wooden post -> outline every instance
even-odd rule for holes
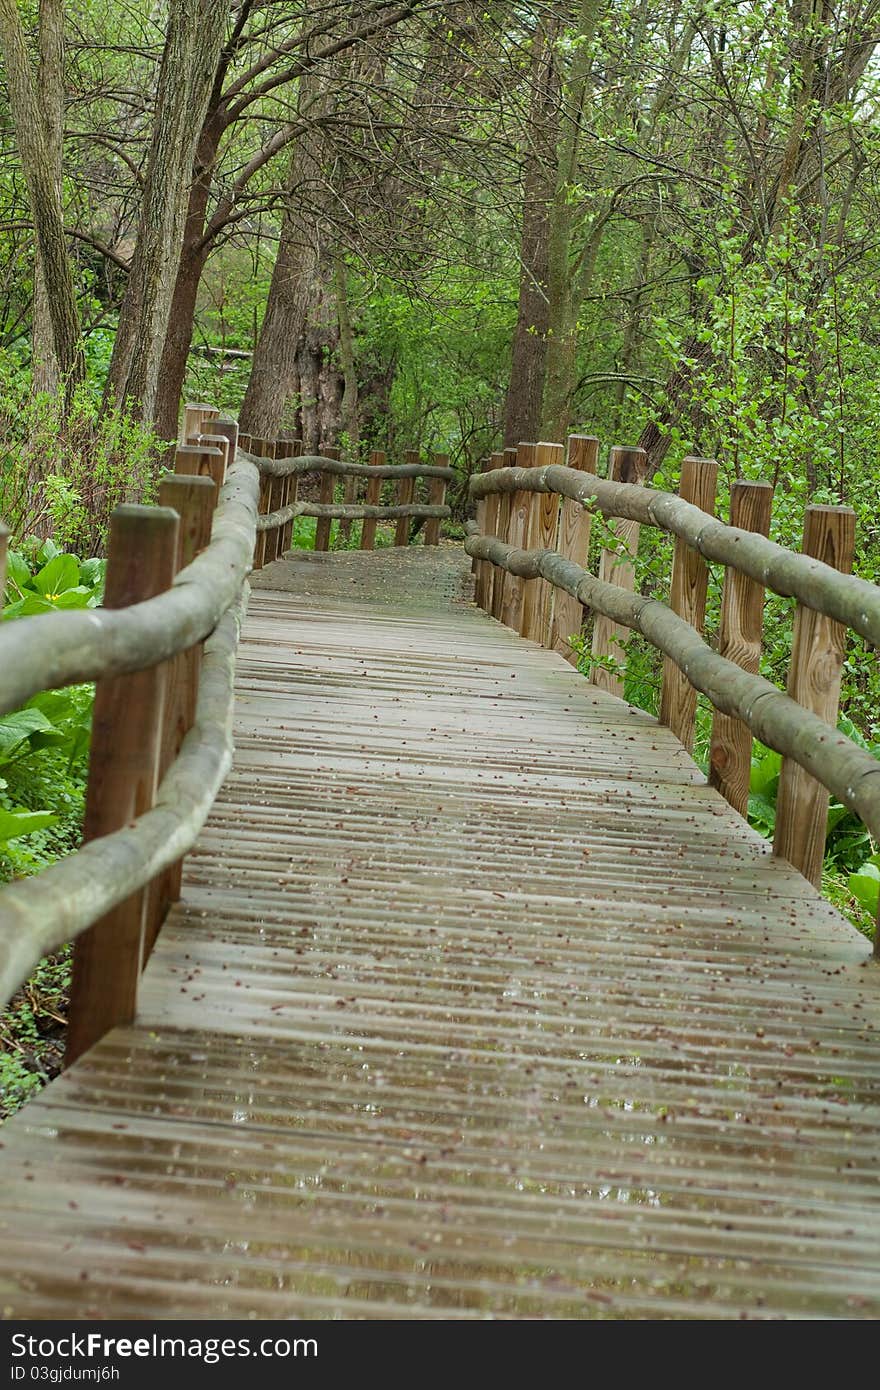
[[[287,486],[285,492],[285,506],[294,504],[298,499],[299,475],[290,474],[287,479]],[[295,458],[302,455],[302,439],[291,439],[281,443],[284,450],[283,456],[287,458]],[[294,520],[292,519],[282,527],[280,549],[282,555],[291,549],[292,541]]]
[[[447,484],[444,479],[428,478],[428,506],[443,506],[445,502]],[[426,521],[424,529],[424,545],[429,546],[439,545],[440,533],[440,518],[431,518]],[[449,466],[449,455],[436,453],[432,456],[434,465],[445,468]]]
[[[624,693],[623,670],[625,663],[625,648],[623,644],[629,637],[628,629],[599,614],[595,614],[591,652],[594,659],[614,658],[619,670],[613,672],[598,666],[591,671],[591,681],[597,686],[623,698]],[[599,568],[599,578],[608,583],[613,583],[630,592],[634,591],[635,577],[634,561],[637,554],[640,528],[638,522],[616,519],[615,532],[620,548],[632,558],[623,560],[617,549],[603,548]],[[613,447],[610,452],[608,477],[611,481],[638,484],[643,483],[647,468],[647,455],[644,449],[629,447]]]
[[[268,515],[272,509],[271,504],[273,489],[273,477],[262,473],[258,506],[259,515]],[[268,539],[269,533],[265,531],[257,532],[252,569],[257,570],[263,567],[267,559]],[[259,436],[251,439],[252,451],[258,457],[275,458],[275,443]]]
[[[524,582],[521,635],[542,645],[548,645],[552,606],[552,586],[544,578]],[[525,549],[556,549],[559,515],[559,494],[537,492],[531,494]],[[542,441],[536,445],[535,466],[540,467],[562,464],[564,457],[563,445]]]
[[[225,462],[227,471],[234,461],[238,446],[238,425],[236,421],[226,417],[219,416],[206,424],[203,438],[210,440],[213,436],[220,447],[224,447],[226,454]]]
[[[731,567],[725,571],[719,634],[719,654],[753,674],[758,674],[761,654],[764,598],[764,586]],[[753,738],[748,726],[740,720],[715,709],[713,713],[708,780],[743,817],[747,817]],[[769,483],[738,480],[731,487],[730,525],[769,536],[773,491]]]
[[[213,515],[218,497],[216,486],[210,478],[169,475],[162,480],[159,491],[159,505],[176,511],[180,519],[175,571],[179,571],[189,565],[210,541]],[[202,644],[198,643],[173,657],[167,664],[166,683],[157,777],[159,785],[178,754],[184,738],[194,723],[201,666]],[[182,869],[182,859],[150,884],[145,914],[143,963],[148,959],[170,904],[179,900]]]
[[[475,570],[475,602],[484,611],[491,612],[493,590],[495,579],[495,566],[489,561],[478,561]],[[481,535],[496,536],[499,494],[490,494],[477,503],[476,522]],[[501,467],[503,462],[503,452],[493,452],[490,457],[483,461],[482,471],[487,472]]]
[[[846,633],[845,626],[798,603],[794,621],[792,654],[787,686],[789,696],[825,721],[832,729],[836,728]],[[783,759],[777,796],[774,854],[790,861],[816,888],[821,887],[829,797],[828,791],[791,759]],[[843,573],[851,574],[855,540],[855,514],[850,508],[812,505],[806,509],[802,553],[820,560]]]
[[[325,552],[330,550],[331,529],[332,523],[330,518],[318,518],[316,524],[314,550]],[[337,475],[327,471],[321,473],[319,497],[320,504],[331,505],[334,500],[336,479]],[[322,455],[333,460],[339,460],[340,456],[339,448],[322,445],[319,448]]]
[[[362,524],[361,541],[361,550],[372,550],[374,546],[377,524],[376,518],[365,518]],[[365,500],[367,505],[379,505],[381,498],[381,488],[382,480],[378,478],[370,479],[367,483]],[[371,466],[380,467],[385,464],[386,456],[383,451],[372,451],[369,460]]]
[[[414,501],[416,478],[400,479],[397,486],[397,505],[408,505]],[[408,546],[412,517],[400,517],[397,522],[395,530],[395,546]],[[419,451],[414,450],[407,450],[404,456],[406,464],[417,466],[420,461]]]
[[[512,493],[498,494],[496,521],[496,536],[508,544],[511,521]],[[491,613],[493,617],[502,622],[504,595],[508,577],[504,571],[498,570],[493,576],[492,601]],[[517,466],[518,450],[514,448],[508,448],[503,451],[503,468]]]
[[[680,538],[676,538],[673,558],[670,591],[670,607],[699,633],[703,633],[709,572],[708,565],[701,555]],[[663,661],[662,687],[659,720],[673,732],[689,753],[693,747],[697,702],[697,692],[677,665],[667,657]],[[678,496],[714,516],[718,469],[717,462],[689,456],[682,461]]]
[[[588,566],[592,514],[578,502],[565,497],[561,506],[557,547],[559,554],[584,568]],[[577,667],[579,655],[571,645],[570,638],[582,633],[584,625],[584,609],[582,604],[571,595],[558,589],[554,596],[553,612],[548,645]],[[597,469],[599,441],[595,436],[571,435],[568,439],[568,468],[595,474]]]
[[[509,495],[510,501],[506,541],[508,545],[520,549],[525,548],[532,495],[525,491],[517,491]],[[502,584],[501,621],[519,633],[522,628],[523,592],[525,581],[519,577],[505,571]],[[536,444],[529,442],[520,442],[516,451],[517,467],[524,468],[535,466]]]
[[[238,444],[242,451],[249,453],[253,453],[253,439],[251,435],[244,433],[239,433]]]
[[[157,781],[167,663],[140,672],[98,680],[96,687],[83,840],[88,841],[120,829],[151,808],[154,802]],[[135,1016],[138,980],[142,963],[144,916],[147,892],[144,888],[120,904],[78,938],[75,944],[66,1056],[68,1065],[114,1026],[131,1020]],[[173,579],[178,547],[178,516],[169,509],[127,505],[116,508],[112,516],[104,603],[107,608],[122,608],[165,591]]]
[[[202,441],[197,443],[176,447],[174,461],[174,473],[183,475],[209,477],[219,490],[225,480],[226,460],[226,448],[208,444]]]
[[[0,521],[0,613],[1,615],[4,602],[7,561],[7,555],[9,531],[5,524]]]

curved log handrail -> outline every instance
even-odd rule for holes
[[[876,838],[880,838],[880,765],[872,755],[808,711],[761,676],[751,674],[710,649],[693,627],[660,601],[632,593],[597,578],[553,550],[520,550],[494,538],[478,535],[473,522],[464,548],[473,558],[488,561],[523,579],[543,578],[577,598],[583,604],[642,635],[680,667],[690,683],[723,712],[741,719],[765,744],[795,761],[858,815]]]
[[[542,468],[499,468],[470,479],[470,494],[476,500],[494,493],[532,492],[555,493],[586,505],[595,503],[604,516],[631,520],[654,526],[682,539],[705,558],[735,569],[783,597],[793,597],[807,607],[831,617],[880,647],[880,589],[864,580],[843,573],[818,560],[794,553],[758,534],[727,525],[675,495],[637,485],[611,482],[564,466],[552,464]]]
[[[6,1000],[24,982],[43,956],[80,935],[100,917],[148,883],[192,848],[232,763],[232,721],[235,653],[246,602],[246,584],[228,609],[205,644],[195,720],[159,789],[154,807],[125,828],[92,841],[35,876],[0,888],[0,998]]]
[[[374,518],[378,520],[389,520],[405,518],[446,519],[451,516],[451,510],[447,505],[439,506],[408,504],[383,506],[364,504],[327,504],[307,502],[298,502],[269,513],[259,515],[257,522],[257,532],[275,529],[300,516],[333,519],[350,520]]]
[[[188,566],[180,571],[168,590],[154,598],[119,609],[76,610],[38,616],[40,643],[35,645],[31,619],[0,626],[0,714],[13,710],[40,691],[145,669],[189,648],[210,634],[238,596],[252,564],[259,493],[259,474],[249,461],[238,459],[231,467],[216,510],[210,545]]]
[[[329,473],[369,480],[397,480],[420,477],[454,481],[456,475],[452,468],[429,464],[379,465],[365,465],[333,459],[319,455],[271,458],[239,449],[239,456],[256,466],[262,474],[274,477],[281,477],[316,472]]]

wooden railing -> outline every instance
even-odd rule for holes
[[[642,450],[612,449],[608,479],[595,477],[599,444],[593,436],[571,436],[566,468],[561,444],[527,444],[491,457],[484,472],[471,480],[471,495],[479,503],[466,548],[475,561],[477,603],[510,627],[577,662],[570,638],[584,629],[585,610],[593,610],[593,681],[622,695],[623,638],[630,630],[639,632],[664,655],[660,718],[689,750],[693,746],[697,692],[707,695],[714,706],[710,751],[710,780],[742,815],[746,815],[753,735],[783,755],[773,852],[790,861],[815,885],[821,884],[829,792],[860,817],[875,838],[880,838],[880,763],[836,729],[846,627],[880,647],[880,588],[851,575],[855,514],[847,507],[808,506],[801,555],[767,540],[772,494],[767,484],[739,481],[732,488],[730,526],[713,517],[717,463],[692,457],[683,461],[679,496],[644,487],[645,458]],[[759,675],[764,589],[797,600],[787,694]],[[641,525],[654,526],[676,537],[668,605],[634,592],[634,562]],[[709,560],[724,565],[725,574],[717,652],[703,640]],[[617,520],[614,544],[602,548],[598,578],[586,571],[592,511]]]
[[[339,450],[328,447],[322,455],[302,455],[302,441],[295,439],[266,440],[243,435],[238,443],[245,456],[259,468],[262,480],[254,562],[255,570],[277,558],[290,548],[293,522],[299,516],[317,517],[314,550],[328,551],[332,519],[346,524],[362,519],[360,549],[373,550],[379,520],[396,520],[394,544],[401,547],[409,544],[411,519],[425,520],[425,545],[438,544],[440,520],[451,516],[445,501],[447,483],[455,477],[445,454],[435,454],[431,465],[421,463],[418,451],[407,451],[405,465],[387,465],[384,452],[374,451],[367,466],[339,460]],[[320,474],[320,501],[299,500],[298,487],[301,475]],[[382,482],[393,479],[395,503],[381,505]],[[426,480],[428,496],[424,504],[415,500],[415,485],[419,478]],[[335,501],[335,489],[338,479],[344,482],[343,501]],[[356,501],[358,483],[365,484],[365,499],[361,504]]]
[[[208,405],[187,405],[171,472],[161,480],[157,507],[122,506],[111,519],[104,608],[23,618],[0,627],[0,714],[14,710],[38,692],[80,682],[96,682],[83,847],[38,875],[0,888],[0,995],[4,1001],[22,984],[43,956],[75,940],[66,1060],[73,1060],[111,1028],[135,1016],[139,978],[170,905],[180,897],[181,858],[191,849],[231,764],[234,661],[248,591],[247,574],[287,548],[296,515],[318,516],[318,545],[328,546],[330,518],[365,518],[362,547],[371,548],[378,519],[397,519],[395,542],[407,543],[410,517],[426,518],[426,544],[437,544],[450,471],[442,455],[425,467],[413,453],[403,467],[388,467],[380,454],[366,467],[340,462],[335,449],[320,457],[302,457],[297,441],[239,441],[237,424]],[[334,505],[332,489],[336,478],[367,479],[367,503]],[[322,503],[299,502],[295,492],[303,472],[322,473]],[[378,491],[383,479],[396,479],[397,505],[381,507]],[[0,594],[5,576],[7,531],[0,525]],[[414,501],[415,480],[422,476],[429,485],[427,505]]]

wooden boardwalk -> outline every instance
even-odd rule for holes
[[[880,1316],[880,972],[863,940],[726,807],[667,730],[588,684],[559,658],[521,640],[468,605],[460,552],[444,548],[308,557],[267,567],[254,594],[239,663],[236,766],[187,869],[183,901],[168,920],[145,978],[137,1025],[115,1031],[4,1128],[0,1162],[0,1301],[6,1318]]]

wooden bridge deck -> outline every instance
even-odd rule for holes
[[[5,1127],[0,1165],[0,1299],[5,1317],[877,1316],[880,1312],[880,973],[865,942],[725,806],[668,733],[466,604],[460,555],[443,550],[312,557],[267,568],[253,597],[240,661],[236,767],[189,864],[182,903],[169,920],[145,977],[138,1023],[113,1033]]]

